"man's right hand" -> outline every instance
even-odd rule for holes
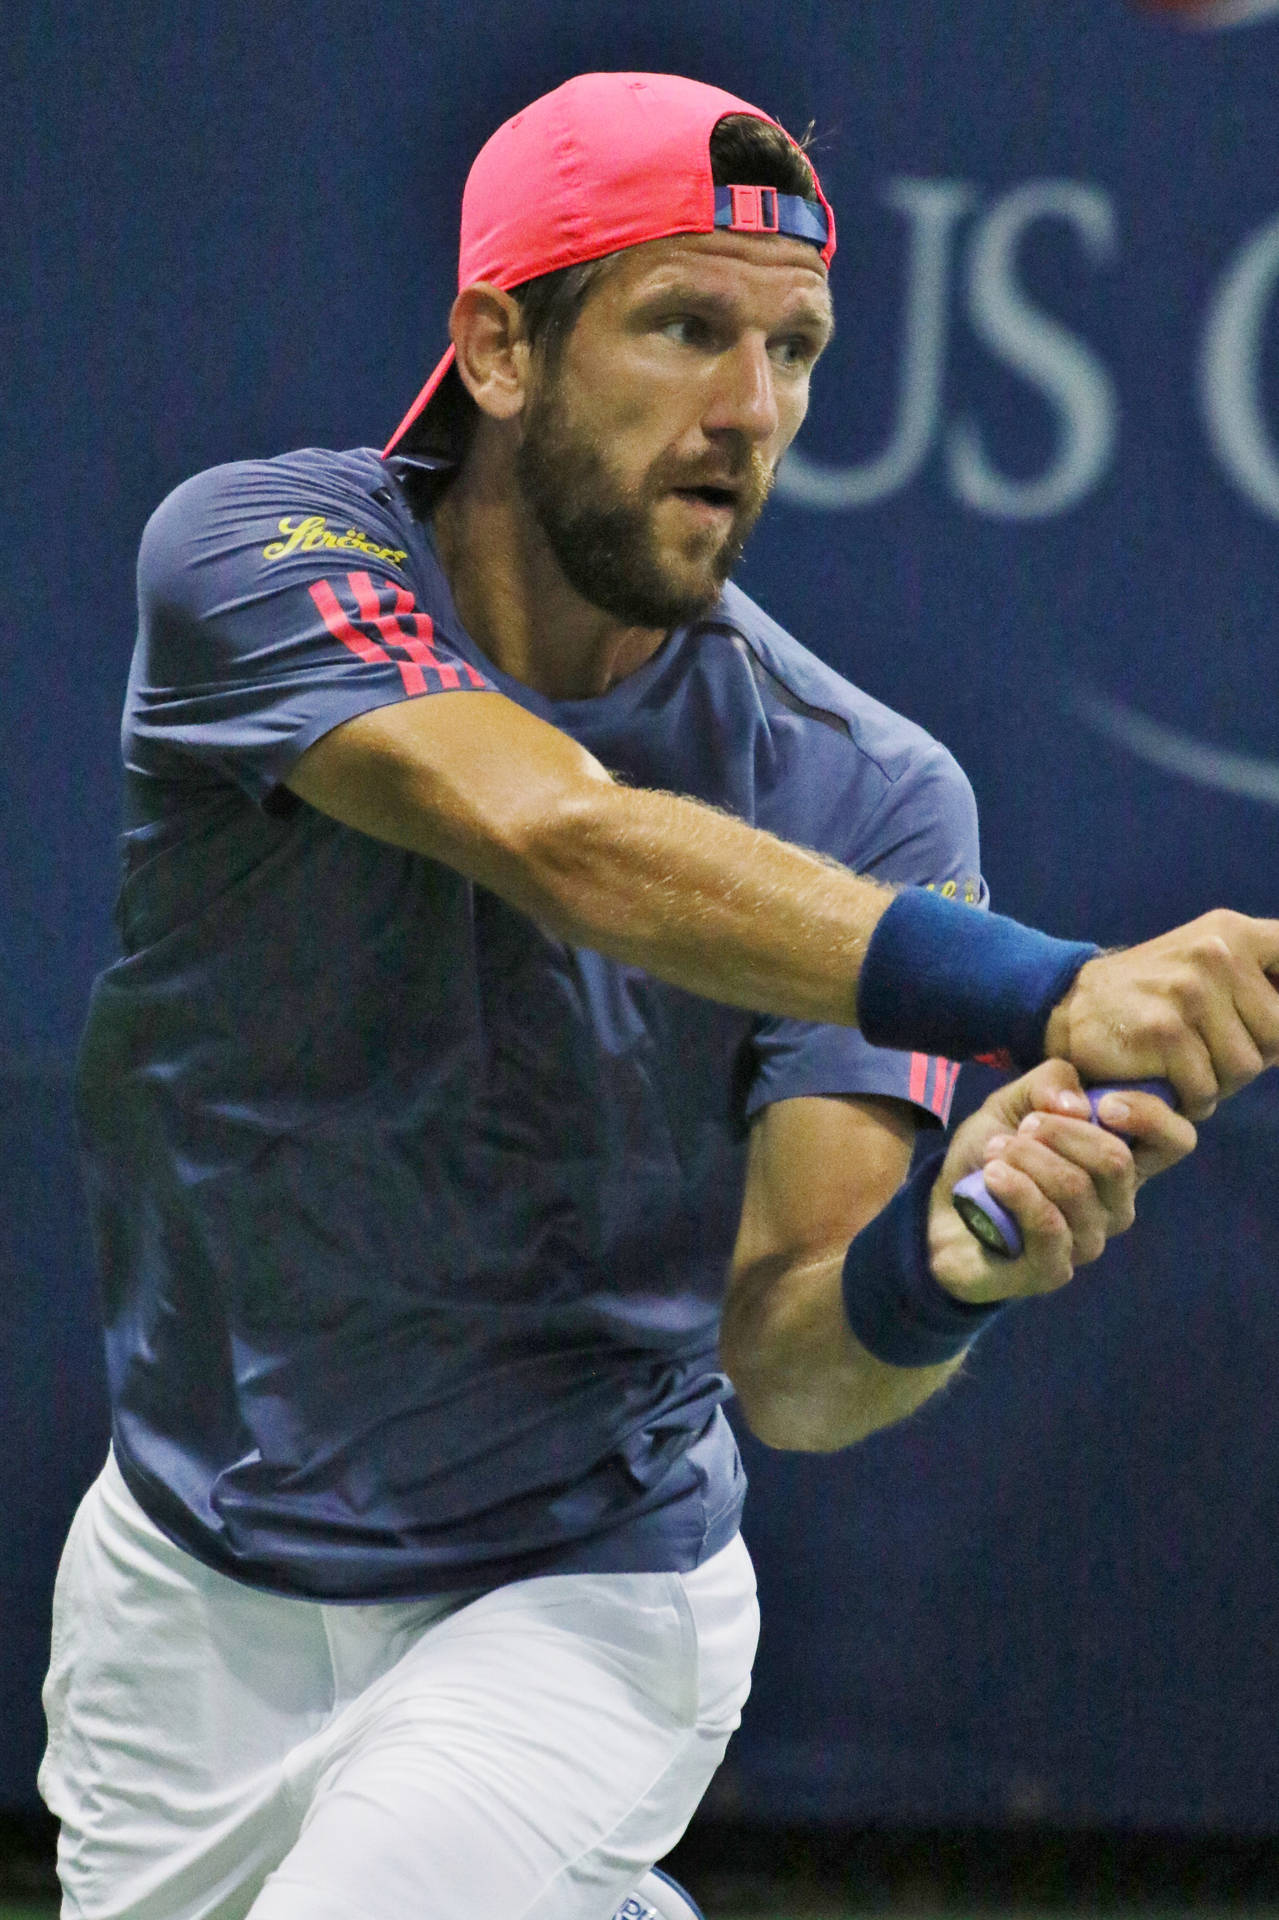
[[[1279,1064],[1279,919],[1255,919],[1220,908],[1150,941],[1088,961],[1049,1019],[1045,1037],[1045,1055],[1070,1061],[1088,1083],[1165,1077],[1175,1086],[1184,1115],[1199,1121],[1269,1067]]]

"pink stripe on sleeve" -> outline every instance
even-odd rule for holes
[[[429,655],[425,663],[405,643],[404,636],[393,614],[382,612],[380,593],[367,572],[354,570],[347,576],[364,621],[378,630],[389,646],[409,652],[410,661],[397,660],[406,691],[410,695],[422,694],[427,690],[422,664],[435,665]],[[412,599],[397,587],[395,591],[398,598]]]
[[[947,1117],[959,1071],[960,1063],[937,1058],[937,1074],[932,1105],[934,1111],[943,1119]]]
[[[328,581],[321,580],[310,584],[308,591],[319,611],[329,632],[358,656],[368,662],[389,663],[391,656],[374,641],[350,623]]]

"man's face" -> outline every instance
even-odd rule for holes
[[[535,366],[516,469],[519,485],[569,583],[584,599],[629,625],[666,629],[692,618],[712,604],[734,567],[767,496],[777,464],[804,419],[811,369],[833,329],[825,271],[815,248],[790,238],[714,233],[655,241],[617,255],[591,293],[559,356]]]

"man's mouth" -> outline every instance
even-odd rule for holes
[[[678,497],[690,503],[700,505],[718,512],[735,512],[738,502],[738,495],[732,488],[710,484],[689,487],[678,487],[673,490]]]

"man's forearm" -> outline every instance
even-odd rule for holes
[[[889,889],[709,807],[664,792],[601,786],[566,809],[536,835],[511,875],[511,891],[527,890],[527,908],[561,937],[637,965],[692,992],[724,1003],[812,1021],[856,1025],[856,979],[873,929],[893,896]]]

